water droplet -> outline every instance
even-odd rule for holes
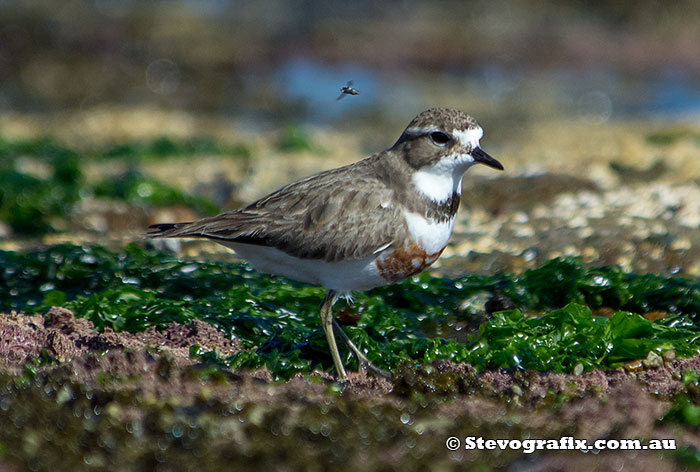
[[[92,264],[96,262],[96,260],[95,256],[88,254],[84,254],[79,257],[80,262],[87,264]]]
[[[605,277],[600,275],[593,277],[593,283],[598,286],[609,286],[610,284],[610,280]]]
[[[181,424],[175,424],[172,429],[170,433],[174,436],[172,437],[178,438],[182,437],[182,436],[184,432],[184,426]]]
[[[537,251],[534,249],[530,248],[525,250],[522,254],[523,259],[527,262],[531,262],[535,259],[537,255]]]

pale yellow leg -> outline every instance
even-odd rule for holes
[[[372,374],[378,377],[383,377],[391,380],[392,376],[390,372],[379,368],[373,365],[366,356],[349,338],[335,319],[332,319],[333,326],[339,336],[341,341],[343,341],[356,358],[360,369],[365,369]]]
[[[332,307],[337,299],[337,295],[335,291],[329,290],[324,300],[321,305],[320,311],[320,315],[322,327],[326,336],[339,380],[345,380],[347,375],[341,360],[334,334],[333,325]]]

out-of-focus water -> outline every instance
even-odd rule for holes
[[[473,96],[494,110],[500,107],[507,108],[516,102],[537,112],[539,101],[546,100],[550,106],[545,113],[568,116],[579,116],[589,121],[600,123],[615,119],[678,118],[700,118],[700,84],[678,69],[653,71],[644,77],[623,75],[605,67],[589,67],[577,70],[561,68],[531,70],[526,68],[509,69],[501,66],[489,65],[459,73],[453,72],[437,74],[432,78],[417,78],[408,74],[392,75],[355,64],[328,65],[311,58],[292,58],[281,65],[274,73],[273,84],[289,102],[303,104],[308,122],[322,122],[341,117],[349,111],[361,111],[365,109],[379,109],[388,113],[398,113],[431,105],[432,90],[449,96],[451,90],[466,97]],[[341,88],[350,79],[361,94],[336,101]]]
[[[368,68],[355,64],[342,64],[338,66],[329,66],[309,58],[293,58],[281,65],[275,73],[274,80],[275,86],[279,88],[290,102],[303,101],[309,109],[312,119],[319,120],[334,118],[350,109],[356,109],[371,106],[381,99],[377,92],[379,88],[385,86],[381,77]],[[340,100],[336,100],[340,95],[340,87],[345,85],[349,80],[353,80],[353,86],[360,91],[359,95],[346,95]],[[337,101],[339,106],[333,106]]]

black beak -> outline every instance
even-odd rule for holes
[[[497,160],[478,147],[472,150],[471,155],[475,161],[481,163],[499,170],[504,170],[503,165]]]

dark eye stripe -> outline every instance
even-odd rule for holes
[[[440,146],[443,146],[450,142],[451,138],[448,134],[439,131],[435,131],[435,132],[430,133],[430,137],[433,143],[434,143]]]

